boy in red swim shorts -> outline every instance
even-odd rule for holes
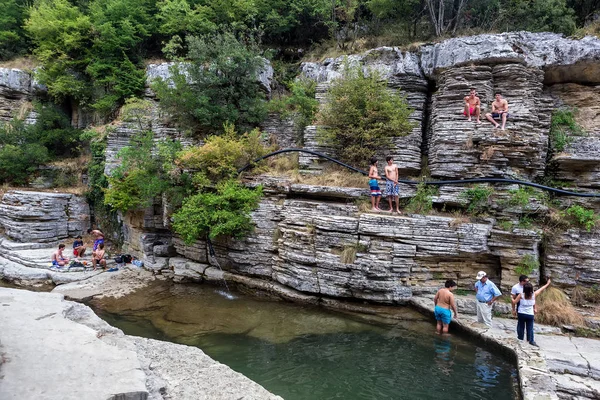
[[[475,115],[477,119],[477,123],[479,124],[481,123],[480,118],[480,100],[478,96],[476,96],[476,90],[473,88],[470,89],[470,94],[464,98],[465,102],[463,114],[468,117],[468,121],[472,121],[472,115]]]

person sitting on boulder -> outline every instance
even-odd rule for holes
[[[104,247],[104,243],[100,243],[97,248],[92,254],[92,260],[93,270],[96,270],[98,263],[102,268],[106,268],[106,261],[104,258],[105,252]]]
[[[501,130],[505,130],[506,121],[509,115],[508,110],[508,104],[506,100],[502,98],[500,91],[495,94],[495,99],[492,103],[492,112],[485,115],[488,120],[497,128],[501,125],[494,119],[501,119],[502,124],[501,126]]]
[[[58,249],[58,250],[53,253],[52,258],[52,265],[57,267],[61,267],[66,265],[69,261],[69,258],[64,256],[63,253],[65,246],[64,244],[59,244]]]
[[[470,94],[464,98],[465,104],[463,114],[468,117],[468,121],[472,120],[471,116],[475,115],[477,119],[477,123],[481,125],[480,116],[480,98],[476,94],[476,90],[473,88],[470,89]]]
[[[99,245],[104,243],[104,235],[101,230],[95,229],[88,229],[87,232],[93,236],[95,240],[94,239],[93,251],[95,251],[98,249]]]
[[[73,243],[73,253],[76,258],[81,257],[83,256],[86,250],[86,248],[82,239],[82,236],[77,236]]]

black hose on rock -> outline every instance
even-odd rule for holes
[[[512,179],[498,178],[471,178],[473,179],[430,181],[418,181],[398,179],[399,183],[414,185],[421,183],[438,186],[447,185],[462,185],[474,183],[489,183],[512,184],[517,184],[532,187],[566,196],[570,196],[594,198],[600,198],[600,193],[581,193],[564,190],[530,182]],[[310,150],[294,148],[288,148],[273,152],[258,158],[238,170],[238,174],[252,168],[257,163],[263,160],[280,154],[296,152],[301,153],[305,153],[317,156],[342,166],[355,172],[368,176],[367,172],[349,165],[324,154]]]

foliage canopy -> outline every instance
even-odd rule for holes
[[[233,124],[246,131],[258,125],[266,115],[266,97],[258,81],[258,74],[265,65],[265,60],[259,56],[259,49],[253,43],[243,44],[231,32],[227,33],[188,38],[190,63],[172,66],[172,82],[158,78],[153,86],[160,101],[160,106],[183,126],[203,135],[222,132],[222,127],[227,123]]]

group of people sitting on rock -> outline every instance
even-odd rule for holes
[[[87,229],[88,234],[92,235],[94,239],[92,250],[92,258],[91,260],[93,269],[96,270],[99,266],[106,270],[106,266],[104,236],[103,232],[97,229]],[[67,255],[63,254],[65,248],[65,244],[59,244],[58,248],[52,255],[52,266],[58,268],[64,267],[69,264],[71,260]],[[84,256],[87,249],[81,235],[76,237],[73,243],[73,256],[77,261]]]
[[[510,114],[508,112],[508,103],[502,96],[501,92],[495,92],[495,99],[492,103],[491,112],[485,114],[486,119],[493,124],[496,128],[501,127],[501,130],[505,130],[506,122]],[[472,116],[475,116],[478,124],[481,123],[480,117],[481,113],[481,103],[480,99],[477,95],[476,89],[472,88],[469,95],[464,98],[465,101],[463,114],[468,118],[468,121],[472,121]],[[501,120],[501,125],[496,121],[497,119]]]
[[[534,339],[533,325],[535,312],[537,312],[536,297],[551,284],[551,279],[547,278],[547,283],[535,291],[527,275],[521,275],[518,283],[511,288],[512,315],[517,317],[517,336],[519,340],[524,340],[526,330],[526,338],[530,345],[538,347]],[[476,277],[477,280],[475,284],[477,317],[478,323],[484,323],[488,328],[492,328],[492,312],[493,304],[502,294],[498,288],[487,276],[486,271],[479,271]],[[448,333],[449,325],[452,319],[452,311],[454,311],[454,317],[458,320],[458,314],[453,292],[457,288],[457,284],[452,280],[446,280],[444,288],[438,290],[434,298],[434,313],[437,324],[437,333]]]

